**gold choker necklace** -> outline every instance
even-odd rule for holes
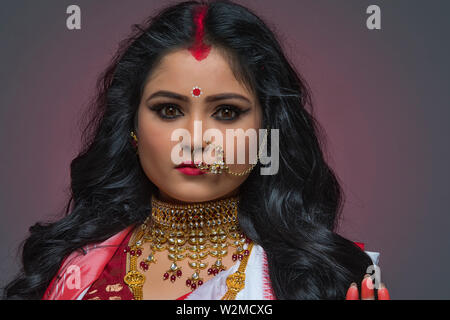
[[[169,269],[162,276],[163,280],[174,282],[184,274],[176,262],[189,258],[189,267],[195,271],[186,280],[186,285],[193,291],[204,283],[203,279],[200,275],[201,271],[207,268],[208,264],[202,260],[210,256],[214,257],[216,261],[207,270],[208,275],[216,275],[220,272],[227,269],[222,262],[222,258],[228,255],[229,247],[235,248],[232,257],[233,261],[241,260],[241,267],[245,268],[252,246],[251,240],[246,237],[239,228],[237,213],[239,198],[235,197],[198,203],[186,204],[172,204],[159,200],[152,194],[152,213],[144,222],[133,236],[131,243],[125,250],[128,256],[129,270],[124,279],[131,289],[136,299],[142,299],[142,288],[146,278],[142,272],[146,272],[151,264],[156,262],[155,255],[157,251],[168,250],[168,258],[171,262]],[[142,254],[144,243],[150,243],[151,253],[140,261],[138,272],[137,261]]]

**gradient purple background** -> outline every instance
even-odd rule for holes
[[[327,133],[329,161],[339,177],[345,192],[346,200],[340,233],[354,241],[364,242],[368,251],[379,251],[382,281],[386,283],[393,299],[450,299],[445,272],[450,269],[449,213],[447,202],[449,195],[449,151],[448,144],[450,47],[448,39],[450,3],[446,1],[394,1],[332,0],[284,1],[255,0],[239,2],[254,10],[277,32],[289,57],[312,88],[316,114]],[[121,40],[129,34],[132,24],[139,23],[168,1],[135,0],[131,1],[27,1],[3,1],[0,13],[1,65],[0,126],[1,156],[0,177],[1,244],[0,255],[0,286],[5,285],[17,271],[19,260],[16,256],[18,245],[27,235],[29,226],[38,221],[49,220],[64,207],[69,191],[70,177],[69,164],[78,151],[80,138],[78,119],[94,92],[96,77],[106,66]],[[66,7],[71,4],[80,5],[82,13],[82,30],[71,31],[66,28]],[[372,4],[380,5],[382,12],[382,29],[371,31],[366,28],[366,8]]]

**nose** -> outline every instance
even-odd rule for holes
[[[202,160],[202,155],[207,146],[206,142],[203,138],[203,133],[206,129],[204,127],[204,122],[201,120],[193,120],[189,125],[188,131],[190,132],[191,140],[191,144],[190,148],[191,154],[191,159],[196,163]]]

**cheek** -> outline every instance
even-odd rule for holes
[[[149,125],[143,128],[140,133],[141,137],[140,142],[142,140],[141,147],[151,153],[156,153],[164,149],[165,143],[165,132],[160,130],[163,128],[159,128],[154,125]]]
[[[231,160],[233,165],[243,165],[250,164],[251,159],[256,158],[256,154],[258,149],[259,137],[259,127],[256,122],[252,121],[245,125],[243,124],[239,129],[243,130],[241,133],[239,130],[235,137],[233,138],[234,142],[233,146],[227,145],[226,140],[226,136],[224,135],[225,156],[227,159],[227,163],[231,163]],[[234,156],[232,161],[232,157],[227,157],[227,152],[231,152]],[[255,138],[251,138],[254,134]],[[246,137],[246,133],[248,134]]]
[[[170,163],[170,156],[173,142],[171,142],[171,130],[168,130],[167,126],[162,126],[155,122],[152,123],[148,122],[143,124],[139,128],[140,139],[138,139],[140,159],[146,167],[156,167],[161,168]]]
[[[141,144],[142,150],[145,154],[149,154],[153,155],[157,157],[161,157],[161,155],[164,155],[168,147],[168,144],[164,137],[152,135],[149,136],[143,139],[143,143]]]
[[[237,165],[240,164],[248,164],[249,162],[249,157],[250,151],[253,147],[252,142],[251,144],[251,139],[243,134],[238,134],[234,139],[234,148],[232,148],[232,153],[233,151],[234,157],[233,164]]]

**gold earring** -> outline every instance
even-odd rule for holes
[[[136,150],[136,155],[138,152],[138,147],[137,149],[138,141],[137,137],[134,132],[135,131],[131,131],[131,136],[133,139],[131,142],[133,146]]]

